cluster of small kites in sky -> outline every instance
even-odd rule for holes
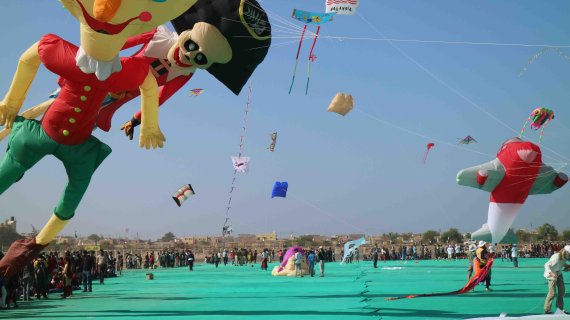
[[[305,94],[308,94],[309,88],[311,63],[315,62],[317,58],[314,52],[320,29],[320,25],[332,21],[336,14],[354,15],[358,6],[358,0],[346,0],[344,5],[339,5],[339,1],[331,0],[326,0],[326,13],[318,13],[295,9],[293,11],[292,18],[305,23],[298,46],[294,67],[293,75],[289,90],[289,95],[293,88],[301,49],[304,36],[307,29],[307,25],[318,25],[315,34],[307,59],[308,70],[307,73],[307,81],[305,87]],[[250,93],[247,98],[246,108],[244,113],[243,130],[240,140],[240,151],[238,156],[232,156],[232,162],[234,171],[234,175],[230,188],[228,202],[226,208],[226,215],[222,230],[222,236],[231,234],[233,227],[229,224],[230,218],[229,214],[233,197],[233,192],[236,188],[237,173],[247,173],[249,169],[250,157],[246,157],[242,155],[244,144],[245,135],[247,130],[247,115],[249,111],[249,103],[251,96],[251,86]],[[352,95],[344,93],[337,93],[333,98],[327,110],[329,112],[333,112],[345,117],[354,107],[354,101]],[[276,181],[272,190],[271,197],[287,198],[288,181]],[[271,152],[275,152],[277,141],[278,132],[274,132],[270,134],[270,143],[267,149]],[[173,197],[177,204],[179,204],[180,198],[184,199],[183,188],[177,191]],[[192,95],[197,95],[203,92],[203,89],[192,89]]]
[[[326,0],[326,9],[324,13],[294,9],[291,18],[304,23],[297,48],[293,69],[293,73],[288,93],[292,93],[294,87],[302,45],[309,26],[317,26],[314,34],[307,57],[307,76],[304,91],[308,95],[311,72],[311,64],[316,62],[315,49],[322,25],[333,21],[336,15],[355,15],[359,0]],[[243,156],[245,135],[247,130],[247,118],[251,94],[251,84],[244,113],[243,126],[243,131],[240,137],[239,154],[231,157],[234,171],[227,204],[225,221],[222,230],[223,236],[231,234],[233,227],[229,224],[230,218],[230,213],[233,192],[236,188],[237,173],[248,173],[250,166],[251,157]],[[522,129],[518,138],[522,138],[527,126],[535,130],[541,129],[539,145],[543,135],[545,126],[554,118],[554,112],[548,108],[540,107],[532,111]],[[354,98],[351,94],[339,92],[332,99],[327,109],[328,112],[333,112],[345,116],[355,108]],[[190,196],[195,194],[191,184],[186,184],[173,195],[174,200],[179,207]],[[271,193],[271,198],[286,198],[288,189],[288,181],[275,181]],[[546,48],[531,58],[520,74],[521,76],[533,62],[546,52],[554,51],[563,57],[567,58],[559,49]],[[434,142],[427,142],[421,163],[426,164],[430,153],[436,145]],[[271,132],[270,137],[270,142],[267,149],[271,152],[275,152],[277,143],[278,132]],[[468,145],[479,142],[473,137],[468,135],[458,140],[457,145]],[[201,88],[191,89],[191,96],[198,96],[205,91]]]

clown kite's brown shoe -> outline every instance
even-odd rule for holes
[[[35,237],[30,239],[21,239],[13,242],[3,258],[0,261],[0,276],[7,279],[18,273],[20,271],[29,263],[33,261],[38,255],[47,245],[36,244]]]

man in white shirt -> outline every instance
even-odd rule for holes
[[[222,254],[224,266],[227,265],[228,261],[228,253],[226,249],[224,249]]]
[[[515,268],[518,268],[518,248],[517,244],[513,244],[512,246],[511,253],[511,257]]]
[[[448,258],[450,261],[453,257],[454,251],[454,247],[453,249],[452,245],[448,245],[448,246],[447,250]]]
[[[458,244],[456,244],[455,247],[455,259],[458,260],[456,259],[460,258],[461,252],[461,246]]]
[[[570,260],[570,245],[566,245],[563,249],[551,256],[550,260],[544,265],[545,271],[544,276],[548,281],[548,288],[549,290],[545,301],[544,308],[545,314],[552,314],[551,308],[554,297],[556,294],[556,287],[558,290],[557,300],[556,304],[559,309],[566,314],[569,312],[564,311],[564,304],[565,286],[562,271],[570,271],[570,265],[566,263]]]

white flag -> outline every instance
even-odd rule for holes
[[[357,8],[359,4],[359,0],[325,0],[326,6],[326,13],[335,12],[339,15],[355,15]]]

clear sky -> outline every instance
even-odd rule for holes
[[[312,64],[310,94],[304,95],[310,38],[305,39],[292,95],[287,94],[302,24],[290,18],[293,8],[324,12],[324,0],[263,0],[274,28],[273,44],[265,61],[252,76],[253,93],[244,153],[252,158],[250,173],[239,176],[230,214],[236,234],[277,231],[280,235],[315,233],[321,234],[403,232],[456,227],[465,232],[476,230],[487,220],[488,193],[456,185],[455,176],[460,169],[492,160],[502,142],[518,133],[532,108],[543,105],[555,110],[556,119],[547,126],[543,142],[544,160],[559,168],[570,162],[570,111],[569,107],[570,63],[551,51],[535,61],[521,78],[518,74],[531,57],[544,47],[506,46],[497,44],[546,44],[570,47],[570,2],[563,0],[539,1],[518,0],[492,1],[361,0],[358,16],[337,16],[334,21],[323,26],[315,49],[316,61]],[[124,235],[156,238],[171,230],[177,235],[220,235],[233,171],[230,156],[237,155],[247,90],[237,97],[206,72],[198,72],[188,85],[164,105],[160,115],[161,128],[167,139],[164,149],[146,151],[124,137],[119,128],[140,107],[138,99],[123,107],[115,116],[111,132],[94,131],[94,135],[114,149],[95,174],[86,196],[64,233]],[[57,1],[18,0],[4,1],[0,16],[2,38],[0,92],[8,89],[20,53],[46,33],[55,33],[74,43],[79,43],[78,24]],[[0,197],[0,219],[16,216],[22,233],[42,226],[50,216],[67,181],[62,164],[53,157],[47,157]],[[569,204],[570,186],[551,194],[529,197],[514,226],[527,229],[549,221],[560,230],[570,227]],[[24,108],[43,101],[56,86],[56,77],[42,67],[30,90]],[[325,111],[336,92],[352,93],[356,109],[345,117]],[[187,182],[192,184],[197,194],[179,208],[171,199],[172,193]],[[381,38],[439,40],[450,42],[484,42],[488,45],[376,41]],[[274,181],[289,181],[288,198],[270,198]],[[480,142],[457,149],[456,141],[469,134]],[[280,134],[274,154],[267,150],[271,131]],[[436,142],[425,165],[421,161],[427,142]],[[200,86],[206,91],[198,97],[189,97],[189,90]],[[527,130],[527,136],[536,141],[540,133]]]

